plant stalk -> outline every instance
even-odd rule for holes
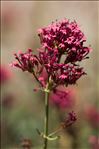
[[[44,145],[43,149],[47,149],[48,143],[48,141],[46,137],[48,136],[48,126],[49,112],[49,96],[50,92],[48,88],[48,87],[47,85],[45,92],[45,119],[44,124],[45,122],[44,126],[45,124],[44,129],[44,134],[45,136],[44,141]]]

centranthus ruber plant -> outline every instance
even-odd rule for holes
[[[24,53],[22,52],[17,53],[19,54],[14,54],[15,56],[16,62],[12,62],[12,66],[19,68],[23,71],[27,71],[32,74],[39,84],[41,89],[41,90],[45,92],[45,116],[44,121],[45,119],[44,126],[44,132],[42,133],[38,130],[37,129],[38,132],[44,140],[44,144],[43,149],[47,149],[48,141],[49,140],[54,140],[58,138],[58,136],[53,137],[57,132],[66,127],[68,127],[73,124],[76,120],[77,119],[75,114],[73,111],[69,113],[67,117],[64,122],[60,125],[59,129],[49,134],[48,130],[49,118],[49,96],[51,92],[55,91],[58,86],[62,85],[66,87],[69,85],[76,84],[77,80],[82,76],[86,75],[85,71],[84,71],[83,67],[80,66],[80,62],[88,58],[88,54],[91,50],[91,48],[84,45],[84,43],[86,40],[84,33],[81,31],[76,21],[71,22],[66,19],[62,19],[64,20],[53,22],[49,26],[39,29],[38,31],[38,35],[40,39],[41,45],[42,46],[38,49],[38,54],[36,55],[32,53],[34,52],[30,49],[26,50],[28,51]],[[46,77],[45,77],[41,74],[44,72]]]

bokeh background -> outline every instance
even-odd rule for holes
[[[49,149],[99,149],[94,147],[98,145],[98,141],[96,137],[98,134],[98,119],[99,113],[98,109],[99,105],[99,91],[98,93],[99,85],[99,50],[98,48],[99,32],[98,28],[99,24],[99,3],[96,1],[31,1],[2,1],[1,4],[1,65],[0,69],[1,81],[2,88],[1,89],[1,97],[2,117],[1,121],[2,143],[2,149],[11,149],[20,148],[22,139],[25,138],[32,140],[33,148],[40,149],[42,145],[43,141],[36,132],[36,128],[38,128],[42,131],[43,130],[44,114],[44,95],[41,91],[35,92],[32,90],[38,86],[38,85],[30,74],[21,72],[20,70],[12,68],[8,65],[14,60],[13,54],[19,50],[25,51],[29,48],[36,50],[40,45],[39,39],[37,33],[37,29],[49,25],[52,21],[64,19],[64,17],[72,20],[76,20],[85,34],[87,38],[87,45],[91,45],[93,50],[90,55],[90,59],[87,60],[82,63],[88,75],[82,78],[78,81],[78,85],[72,86],[68,88],[71,92],[70,98],[73,104],[72,106],[61,109],[55,105],[50,104],[50,126],[49,130],[50,132],[56,128],[65,114],[66,113],[73,110],[77,113],[78,119],[76,123],[70,128],[65,130],[60,133],[61,137],[58,141],[52,142],[49,145]]]

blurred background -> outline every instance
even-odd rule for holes
[[[90,59],[87,60],[82,63],[82,66],[84,66],[88,76],[83,77],[78,81],[78,85],[72,86],[66,89],[69,90],[69,94],[66,100],[69,102],[65,104],[64,108],[58,106],[55,102],[51,102],[50,107],[50,124],[49,133],[56,128],[64,117],[67,112],[74,110],[77,115],[78,119],[76,123],[72,126],[64,131],[60,132],[61,137],[60,139],[49,144],[49,149],[98,149],[98,135],[99,130],[98,126],[99,122],[99,94],[98,90],[99,86],[99,50],[98,48],[99,32],[98,28],[99,24],[99,3],[96,1],[70,1],[29,1],[2,1],[1,4],[1,64],[0,68],[1,84],[1,99],[2,117],[1,122],[2,144],[2,149],[13,149],[21,147],[22,139],[30,139],[32,143],[33,148],[37,149],[41,149],[43,141],[36,132],[36,128],[38,128],[42,131],[43,130],[44,114],[44,95],[41,91],[35,92],[32,90],[38,86],[33,77],[29,74],[21,71],[17,69],[12,68],[8,65],[14,60],[14,53],[20,50],[25,51],[29,48],[31,48],[35,51],[40,45],[39,39],[37,33],[37,29],[49,25],[52,21],[64,19],[64,17],[72,20],[76,20],[85,34],[87,38],[87,45],[91,45],[93,50],[90,55]]]

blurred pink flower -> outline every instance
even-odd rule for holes
[[[6,108],[12,108],[14,106],[15,96],[14,95],[10,93],[11,94],[8,94],[2,98],[2,106]]]
[[[99,137],[97,136],[91,135],[89,138],[89,142],[92,148],[93,149],[99,149]]]
[[[10,4],[6,4],[5,7],[3,5],[2,12],[2,21],[3,25],[6,25],[6,27],[11,27],[15,22],[16,24],[17,14],[16,9],[12,6]]]
[[[75,93],[73,89],[66,89],[58,88],[60,89],[55,89],[52,93],[50,97],[50,100],[51,104],[52,104],[61,109],[70,108],[72,108],[75,104]]]
[[[10,71],[7,66],[0,66],[0,83],[4,83],[9,80],[12,76],[11,72]]]
[[[25,149],[31,149],[32,145],[32,141],[30,139],[26,138],[24,138],[21,143],[22,148]]]
[[[97,128],[99,127],[99,112],[97,108],[96,110],[96,107],[92,105],[88,105],[85,110],[85,116],[88,121],[92,127]]]

